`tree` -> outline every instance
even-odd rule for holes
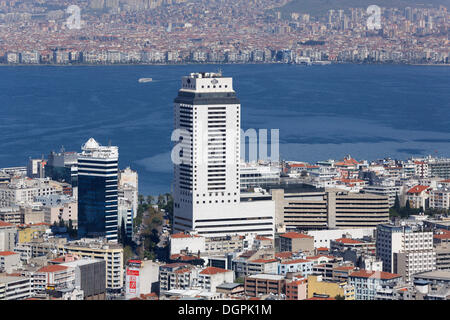
[[[165,201],[164,196],[160,194],[158,197],[157,203],[159,207],[162,207],[164,205]]]
[[[144,201],[144,196],[142,195],[138,195],[138,201],[140,205],[142,205]]]
[[[345,300],[345,297],[338,294],[338,295],[335,296],[335,299],[338,300]]]
[[[118,241],[124,246],[128,243],[127,239],[126,228],[124,218],[122,218],[122,220],[120,228],[119,237]]]
[[[131,247],[127,245],[128,246],[124,246],[123,253],[124,265],[125,265],[127,261],[133,257],[134,255],[133,251]]]
[[[154,200],[154,197],[150,195],[148,195],[147,198],[147,204],[152,205]]]
[[[411,208],[409,200],[407,200],[405,206],[405,207],[408,212]]]
[[[394,209],[398,212],[398,211],[400,208],[400,202],[398,194],[396,194],[394,205],[394,207],[393,205]]]

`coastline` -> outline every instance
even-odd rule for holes
[[[410,66],[432,66],[449,67],[450,63],[446,64],[428,64],[406,63],[368,63],[336,62],[332,62],[329,64],[319,64],[309,65],[297,63],[268,62],[258,63],[260,62],[243,62],[241,63],[237,62],[233,63],[227,62],[208,62],[204,63],[188,62],[182,63],[100,63],[97,64],[87,63],[63,64],[49,63],[27,64],[21,63],[14,64],[0,63],[0,67],[46,67],[44,66],[53,67],[90,67],[113,66],[177,66],[200,65],[284,65],[307,66],[321,66],[321,67],[329,65],[386,65],[391,66],[395,65]]]

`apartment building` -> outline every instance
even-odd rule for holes
[[[34,292],[32,282],[30,278],[19,276],[12,276],[0,275],[0,300],[23,300],[34,296]]]
[[[0,221],[0,251],[13,251],[15,246],[17,230],[16,226],[10,223]]]
[[[212,293],[216,293],[216,287],[224,283],[234,283],[234,273],[232,270],[228,270],[214,267],[207,267],[198,273],[198,285],[199,287],[208,291]]]
[[[362,189],[363,193],[372,194],[382,196],[387,196],[389,200],[389,205],[390,207],[394,206],[396,196],[400,196],[400,191],[401,187],[393,183],[387,183],[387,182],[383,184],[378,184],[370,185],[366,186]]]
[[[277,218],[281,216],[287,229],[314,230],[322,229],[374,227],[381,223],[387,223],[389,220],[389,200],[388,196],[381,196],[370,194],[351,193],[347,191],[332,189],[327,189],[327,191],[286,193],[281,189],[272,189],[272,196],[275,201],[276,213]]]
[[[51,290],[63,288],[67,288],[73,286],[75,281],[75,269],[67,266],[59,265],[49,265],[39,269],[35,272],[33,272],[31,276],[33,283],[34,290],[41,293],[47,290]]]
[[[291,281],[287,281],[286,284],[286,300],[303,300],[307,299],[307,280],[306,278],[303,278],[299,279],[295,279]]]
[[[53,181],[48,178],[31,179],[27,178],[19,178],[15,179],[12,179],[9,184],[0,184],[0,207],[9,207],[17,205],[28,204],[34,203],[35,197],[49,195],[63,192],[62,186],[59,182]]]
[[[388,272],[397,273],[404,277],[405,281],[410,281],[415,273],[433,270],[436,268],[436,254],[433,247],[433,232],[426,230],[419,226],[383,225],[379,225],[377,229],[376,248],[376,252],[377,258],[381,259],[383,263],[383,271]]]
[[[446,188],[445,189],[441,188],[443,189],[439,189],[431,190],[429,194],[429,206],[430,208],[443,209],[450,209],[450,190]]]
[[[290,232],[279,235],[279,251],[287,251],[296,252],[300,251],[309,253],[314,251],[314,237],[309,235],[296,232]]]
[[[406,194],[406,200],[410,202],[409,203],[411,208],[421,208],[423,209],[428,208],[430,190],[433,189],[429,186],[423,185],[417,185],[407,191]]]
[[[244,277],[244,288],[245,294],[251,297],[256,297],[260,295],[272,294],[277,295],[285,294],[286,281],[285,277],[281,275],[263,274],[257,274]]]
[[[198,270],[196,270],[194,266],[186,263],[170,263],[172,264],[161,265],[159,268],[159,274],[160,290],[161,292],[168,291],[175,289],[189,289],[197,284],[197,276]]]
[[[4,272],[11,273],[11,272],[14,267],[18,267],[20,264],[20,254],[16,253],[17,252],[5,251],[0,251],[0,273]]]
[[[59,255],[71,254],[79,256],[82,258],[86,258],[101,259],[106,261],[106,287],[108,291],[114,292],[119,291],[122,289],[124,281],[123,270],[124,269],[123,262],[123,249],[121,245],[109,242],[104,242],[94,239],[82,239],[80,240],[57,245],[57,250]]]
[[[357,271],[353,272],[349,275],[349,284],[355,288],[355,300],[374,300],[377,293],[377,289],[390,284],[395,284],[399,283],[402,279],[402,275],[387,272],[379,271],[369,271],[361,269]]]
[[[313,267],[314,263],[312,261],[304,259],[294,259],[290,260],[285,260],[278,263],[278,274],[282,275],[286,275],[288,273],[298,273],[302,275],[304,277],[306,277],[313,272]]]

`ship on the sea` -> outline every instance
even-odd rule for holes
[[[152,82],[152,78],[141,78],[137,81],[140,83]]]

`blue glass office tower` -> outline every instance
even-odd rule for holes
[[[105,237],[108,241],[117,242],[118,238],[118,147],[114,146],[101,146],[91,137],[82,147],[82,152],[78,156],[78,233],[79,237]]]

